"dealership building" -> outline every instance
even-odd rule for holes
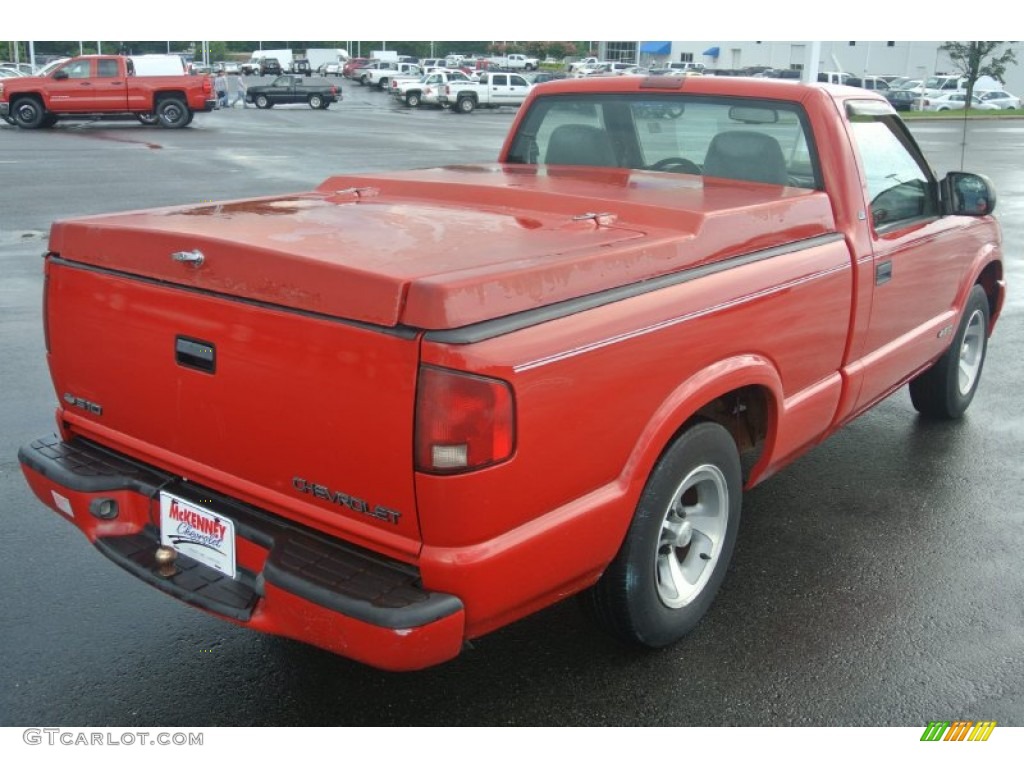
[[[809,66],[808,58],[813,50],[813,43],[806,41],[733,41],[708,40],[704,41],[607,41],[597,44],[597,55],[604,60],[634,61],[644,65],[662,64],[671,61],[702,63],[709,70],[737,71],[752,67],[802,70]],[[819,71],[843,71],[855,75],[905,76],[919,79],[942,73],[951,74],[956,70],[949,58],[940,48],[944,41],[821,41],[819,45],[817,66]],[[1024,73],[1019,65],[1010,65],[1004,78],[1007,89],[1016,95],[1024,93]],[[1000,53],[1006,48],[999,48],[996,52]]]

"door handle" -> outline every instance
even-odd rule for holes
[[[893,266],[891,261],[885,261],[876,265],[876,285],[882,285],[888,282],[892,279]]]
[[[180,335],[175,338],[175,360],[181,366],[195,369],[208,373],[216,373],[216,348],[212,343]]]

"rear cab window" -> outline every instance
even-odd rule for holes
[[[511,163],[608,167],[692,174],[822,190],[819,168],[805,113],[800,105],[787,102],[693,95],[641,92],[625,94],[555,94],[535,99],[511,144],[507,161]]]

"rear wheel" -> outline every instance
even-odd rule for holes
[[[725,575],[736,540],[741,510],[741,466],[736,445],[728,431],[715,422],[699,422],[688,428],[672,443],[654,468],[641,497],[622,547],[598,583],[581,596],[585,608],[607,631],[630,643],[653,648],[669,645],[690,632],[708,610]]]
[[[989,317],[988,297],[981,285],[975,285],[969,295],[961,321],[953,341],[949,348],[931,367],[910,382],[909,389],[912,402],[916,410],[926,417],[937,419],[951,420],[961,417],[972,401],[979,384],[986,354]]]
[[[317,94],[313,94],[309,96],[308,102],[309,106],[313,109],[320,109],[324,108],[324,102],[323,97]]]
[[[161,126],[167,128],[181,128],[186,126],[189,121],[189,110],[183,100],[177,97],[165,97],[158,102],[156,110],[156,115]]]
[[[42,104],[36,97],[23,97],[14,102],[12,112],[12,116],[14,121],[19,127],[27,129],[34,129],[40,127],[43,121],[45,114]]]
[[[471,113],[476,106],[476,101],[472,96],[466,95],[460,97],[457,102],[457,108],[460,113],[467,114]]]

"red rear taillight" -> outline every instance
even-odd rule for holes
[[[513,454],[515,441],[514,404],[510,384],[501,380],[431,367],[421,367],[417,389],[415,437],[415,457],[417,470],[437,474],[449,474],[474,470],[506,460]]]
[[[212,94],[213,90],[213,80],[210,77],[204,78],[203,87],[204,93]]]

